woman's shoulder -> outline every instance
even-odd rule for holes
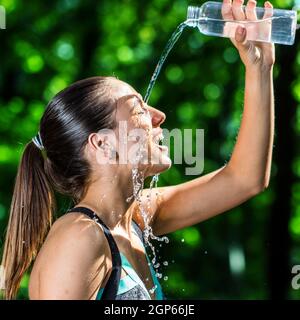
[[[57,243],[55,244],[56,248],[58,243],[63,247],[75,247],[83,249],[88,248],[88,253],[90,254],[95,253],[98,257],[100,252],[104,253],[109,252],[109,247],[107,241],[103,232],[101,228],[91,219],[84,214],[80,213],[71,212],[63,215],[55,221],[50,230],[46,241]]]
[[[55,220],[50,230],[49,234],[54,233],[61,233],[59,232],[70,234],[76,233],[82,231],[82,229],[85,231],[83,235],[88,236],[92,233],[96,233],[96,235],[101,235],[104,233],[98,231],[101,230],[97,224],[95,224],[93,220],[84,214],[82,213],[74,212],[70,212],[64,214]]]
[[[87,274],[95,275],[100,283],[105,275],[104,270],[110,267],[110,250],[104,234],[100,227],[92,220],[80,213],[68,213],[55,221],[51,228],[34,264],[31,276],[31,288],[34,289],[38,283],[43,296],[52,296],[53,292],[57,295],[58,290],[57,286],[72,287],[74,292],[83,292],[82,288],[85,286],[84,280]],[[99,272],[99,265],[107,267]],[[30,296],[36,296],[33,292]]]

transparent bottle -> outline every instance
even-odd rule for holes
[[[241,25],[245,27],[247,31],[247,39],[255,41],[270,42],[280,44],[291,45],[294,43],[297,24],[297,11],[293,10],[271,9],[267,9],[259,7],[256,8],[257,20],[253,21],[247,20],[243,21],[233,20],[225,20],[222,15],[222,3],[218,2],[208,1],[200,7],[190,6],[188,8],[187,19],[185,23],[189,26],[198,28],[201,33],[208,35],[234,38],[235,33],[237,26]],[[245,13],[245,6],[242,7]]]

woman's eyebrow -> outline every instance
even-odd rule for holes
[[[142,97],[141,94],[137,93],[133,95],[139,100],[139,101],[142,106],[144,105],[144,102]]]
[[[144,108],[144,103],[141,95],[139,94],[133,94],[132,96],[136,98],[138,101],[141,107]],[[133,110],[136,106],[136,104],[135,102],[131,109]]]

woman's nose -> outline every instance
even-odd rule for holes
[[[155,127],[159,126],[165,121],[166,117],[166,115],[161,111],[152,107],[149,107],[149,111],[151,116],[152,126]]]

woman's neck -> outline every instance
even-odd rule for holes
[[[93,210],[104,222],[111,230],[120,229],[120,228],[129,232],[132,217],[132,213],[129,209],[133,202],[133,198],[129,201],[126,200],[132,196],[133,190],[131,177],[121,179],[119,175],[110,175],[112,176],[99,178],[93,181],[89,186],[85,195],[77,205],[78,206],[86,206]]]

